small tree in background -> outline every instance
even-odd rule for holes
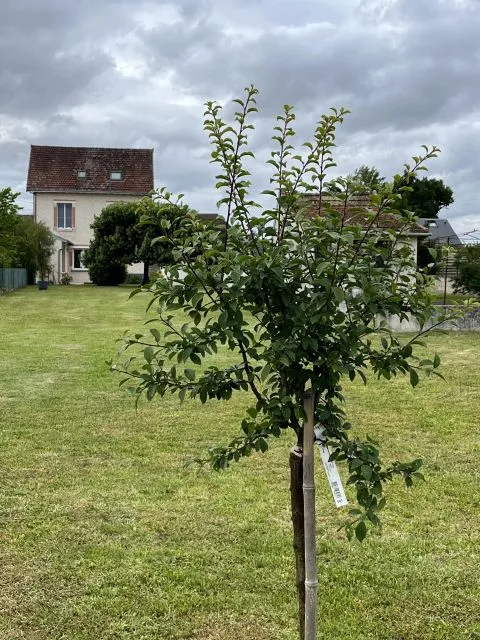
[[[0,267],[10,267],[15,265],[17,257],[17,238],[16,231],[19,221],[19,217],[18,213],[22,207],[16,204],[16,200],[20,193],[13,192],[11,188],[7,187],[0,191]]]
[[[385,183],[385,178],[381,176],[379,171],[374,167],[370,167],[366,165],[362,165],[354,171],[356,172],[346,177],[355,185],[365,188],[362,190],[366,193],[370,193],[374,191],[378,191]]]
[[[13,192],[10,187],[0,191],[0,267],[23,267],[27,269],[30,283],[34,279],[36,272],[46,278],[50,270],[50,263],[54,248],[54,238],[52,233],[45,224],[33,221],[30,217],[19,215],[21,207],[16,204],[16,199],[21,194]]]
[[[136,348],[131,358],[111,367],[125,374],[122,384],[133,384],[132,391],[149,399],[175,392],[180,398],[228,400],[237,392],[250,400],[239,435],[210,449],[204,461],[219,470],[255,452],[267,452],[270,440],[289,433],[296,440],[290,456],[292,509],[299,603],[300,638],[304,638],[305,574],[304,501],[302,494],[305,400],[313,397],[315,423],[323,426],[334,460],[343,461],[358,503],[345,522],[346,533],[363,541],[369,525],[378,526],[385,503],[384,486],[399,475],[409,487],[418,478],[421,461],[382,463],[378,443],[354,436],[345,412],[342,382],[360,377],[366,384],[369,373],[388,380],[401,373],[408,376],[413,387],[419,383],[419,373],[436,374],[440,358],[418,359],[416,349],[422,344],[417,336],[404,338],[391,332],[381,319],[392,313],[406,319],[408,309],[426,332],[425,325],[435,312],[427,287],[431,280],[417,269],[410,250],[397,241],[414,217],[402,209],[402,196],[425,161],[436,156],[437,148],[427,149],[392,180],[393,184],[373,196],[361,223],[348,215],[349,185],[338,192],[339,208],[321,200],[328,170],[334,166],[335,130],[348,112],[334,109],[320,119],[311,140],[294,149],[294,109],[287,104],[274,129],[274,148],[268,161],[273,171],[265,195],[271,197],[271,208],[261,207],[250,194],[248,133],[254,128],[250,115],[256,113],[256,88],[246,89],[246,97],[235,101],[237,108],[232,125],[223,120],[221,107],[212,101],[206,104],[205,129],[213,145],[212,160],[220,169],[215,181],[226,216],[225,228],[205,227],[193,213],[181,216],[175,229],[165,222],[164,233],[157,241],[170,247],[175,263],[165,268],[165,279],[153,284],[149,291],[158,314],[156,326],[151,324],[145,334],[126,335],[124,349]],[[220,347],[231,351],[231,363],[222,369],[210,360]],[[162,188],[155,199],[181,209],[181,201]],[[397,223],[394,228],[381,228],[377,222],[383,214]],[[172,311],[181,309],[190,320],[177,326]],[[306,193],[317,193],[315,205],[306,207]]]
[[[466,293],[480,294],[480,244],[460,247],[455,247],[455,265],[457,269],[457,275],[454,279],[454,288],[455,292]]]
[[[29,282],[33,282],[36,273],[40,274],[41,279],[47,278],[51,267],[51,260],[54,249],[54,236],[48,227],[42,222],[36,222],[28,217],[19,217],[16,234],[17,234],[17,265],[27,268],[28,274]]]
[[[149,269],[151,265],[169,264],[172,260],[172,250],[170,246],[152,242],[153,239],[163,235],[166,223],[170,227],[175,225],[175,218],[189,211],[187,206],[182,211],[166,203],[153,202],[151,198],[145,198],[139,202],[120,202],[111,204],[104,208],[92,225],[93,237],[89,247],[85,253],[84,258],[92,283],[100,285],[119,285],[126,279],[126,265],[140,262],[144,263],[143,284],[149,281]]]
[[[109,205],[103,209],[100,215],[96,217],[92,225],[93,235],[89,248],[84,252],[84,263],[88,269],[90,278],[94,284],[115,286],[122,283],[126,276],[126,265],[135,262],[135,253],[138,242],[137,222],[138,224],[137,203],[131,203],[117,202]]]

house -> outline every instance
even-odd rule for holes
[[[95,217],[109,204],[120,201],[126,202],[137,201],[152,191],[154,187],[153,162],[153,149],[135,149],[46,146],[32,145],[28,171],[27,190],[33,194],[33,216],[36,221],[45,223],[53,232],[55,239],[55,251],[52,258],[52,273],[55,281],[59,282],[63,273],[70,275],[74,284],[89,282],[88,272],[82,261],[83,252],[89,245],[92,235],[91,225]],[[131,271],[138,272],[142,269],[132,264]]]
[[[448,220],[440,218],[419,218],[419,223],[426,227],[430,231],[429,243],[431,246],[436,245],[444,245],[461,246],[463,243],[451,226]]]
[[[458,236],[450,224],[448,220],[441,218],[419,218],[419,222],[428,228],[430,235],[428,239],[421,244],[420,248],[421,264],[424,266],[432,261],[429,251],[430,247],[437,248],[442,246],[461,247],[463,243]],[[437,266],[435,274],[435,292],[443,294],[443,301],[446,305],[447,295],[454,292],[454,280],[458,274],[458,269],[455,257],[455,251],[450,251]]]
[[[334,195],[322,192],[322,202],[320,206],[320,215],[325,212],[328,205],[337,211],[343,218],[346,223],[354,225],[360,224],[367,226],[370,222],[370,218],[367,223],[367,210],[373,210],[369,194],[357,194],[350,197],[347,204]],[[419,243],[430,236],[430,230],[418,221],[407,225],[395,215],[386,211],[381,213],[374,219],[374,224],[377,228],[392,229],[399,231],[398,244],[410,247],[415,260],[417,260]],[[303,194],[302,198],[307,204],[309,215],[318,215],[319,193],[314,193]]]

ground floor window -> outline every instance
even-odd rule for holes
[[[83,261],[84,256],[85,248],[74,248],[73,251],[73,267],[71,267],[75,270],[87,270],[87,269]]]

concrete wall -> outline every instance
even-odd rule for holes
[[[438,326],[437,329],[456,331],[480,331],[480,308],[469,311],[464,318],[445,322]],[[417,332],[421,329],[418,323],[409,313],[409,319],[401,321],[398,316],[391,316],[387,319],[388,327],[395,332]],[[446,309],[448,311],[449,307],[439,306],[439,314]],[[431,327],[435,320],[433,320],[424,328]]]

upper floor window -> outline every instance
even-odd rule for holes
[[[82,169],[79,169],[77,172],[77,177],[80,178],[86,178],[87,174],[86,170]]]
[[[56,207],[57,209],[57,221],[56,227],[59,229],[72,229],[74,225],[73,220],[73,207],[72,203],[57,203]]]
[[[122,171],[115,170],[110,172],[110,179],[113,180],[122,180]]]

